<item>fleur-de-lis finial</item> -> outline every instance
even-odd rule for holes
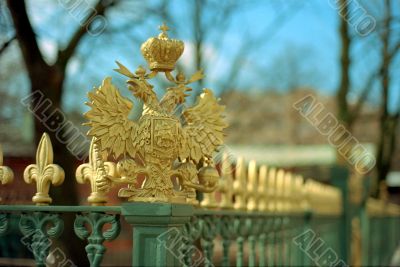
[[[50,182],[55,186],[61,185],[63,183],[65,175],[63,169],[59,165],[53,164],[53,151],[51,141],[47,133],[44,133],[39,143],[36,154],[36,164],[32,164],[26,167],[24,171],[24,178],[25,182],[29,184],[35,181],[37,191],[35,195],[33,196],[32,201],[38,205],[46,205],[51,204],[52,200],[48,193],[49,192]]]
[[[293,197],[292,202],[293,200],[293,206],[295,207],[295,211],[298,212],[304,212],[303,205],[304,198],[303,193],[303,183],[304,181],[302,176],[300,175],[296,175],[294,179],[294,184],[293,182],[294,187],[292,191],[293,191]]]
[[[95,205],[103,205],[107,202],[107,198],[106,194],[111,187],[111,181],[105,177],[114,177],[116,174],[116,168],[115,163],[111,162],[106,162],[104,158],[101,154],[99,150],[98,144],[96,142],[96,138],[93,138],[91,142],[89,153],[89,162],[82,164],[77,168],[76,173],[76,180],[81,184],[89,182],[91,186],[91,194],[87,199],[90,204]],[[100,182],[109,183],[105,186],[99,187]]]
[[[235,180],[233,184],[235,198],[234,209],[241,210],[245,210],[247,206],[246,203],[247,192],[246,183],[246,169],[245,162],[243,157],[239,157],[236,164]]]
[[[252,160],[251,160],[248,165],[248,169],[247,190],[248,194],[247,205],[247,209],[250,211],[254,211],[257,209],[258,195],[257,189],[258,179],[257,166],[256,161]]]
[[[219,190],[221,193],[221,197],[220,208],[227,209],[231,209],[233,206],[232,197],[233,199],[233,185],[232,168],[229,156],[227,152],[224,152],[221,167],[221,173],[222,173],[220,181],[220,186]]]
[[[3,153],[1,145],[0,146],[0,181],[2,185],[9,184],[13,181],[14,175],[12,170],[8,167],[7,166],[3,166]],[[2,201],[1,197],[0,199],[0,203]]]
[[[270,212],[276,212],[277,193],[276,188],[276,177],[277,172],[276,168],[271,168],[269,169],[267,179],[268,179],[267,184],[268,184],[267,188],[268,208],[267,210]]]
[[[275,191],[275,195],[276,211],[278,212],[282,212],[284,209],[284,180],[285,174],[284,170],[280,169],[276,172]]]
[[[259,171],[258,192],[257,192],[259,197],[257,206],[259,211],[263,211],[264,212],[268,210],[268,200],[269,202],[268,195],[268,175],[268,167],[265,165],[261,165]]]
[[[284,212],[288,212],[292,211],[291,198],[293,193],[292,190],[292,179],[293,181],[292,175],[290,172],[286,172],[284,176],[283,189],[283,210]]]

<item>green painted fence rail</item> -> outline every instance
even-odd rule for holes
[[[65,206],[2,206],[0,218],[0,233],[3,237],[7,232],[7,223],[11,213],[20,216],[19,229],[26,236],[33,236],[30,240],[33,253],[37,266],[44,266],[50,249],[49,241],[59,236],[63,230],[62,213],[76,213],[74,229],[77,236],[88,241],[86,252],[92,266],[100,266],[102,258],[105,252],[104,241],[111,241],[118,237],[121,217],[132,226],[133,237],[132,266],[330,266],[334,263],[346,265],[345,261],[339,253],[344,241],[339,238],[341,216],[316,215],[310,211],[305,213],[287,214],[218,210],[212,210],[179,204],[123,203],[121,207]],[[400,232],[398,226],[400,221],[398,217],[381,215],[368,218],[371,242],[368,243],[368,259],[363,265],[383,266],[390,263],[390,258],[396,246]],[[102,231],[104,224],[112,225],[107,231]]]

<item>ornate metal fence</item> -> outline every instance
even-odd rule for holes
[[[242,158],[233,163],[225,153],[220,166],[221,177],[218,191],[210,193],[205,193],[199,205],[163,203],[125,202],[120,206],[110,206],[94,203],[90,206],[67,206],[45,205],[36,200],[43,199],[49,203],[51,199],[47,192],[51,183],[62,186],[55,176],[63,171],[51,162],[51,144],[45,136],[38,148],[36,165],[27,166],[24,179],[28,183],[33,179],[37,184],[37,193],[32,197],[36,205],[1,205],[0,232],[3,237],[9,228],[10,217],[17,217],[25,245],[31,249],[37,266],[45,266],[45,262],[55,258],[65,265],[68,260],[57,256],[57,251],[52,246],[52,240],[57,239],[63,230],[63,213],[76,213],[74,231],[78,237],[87,241],[86,252],[91,266],[99,266],[106,251],[103,242],[113,240],[118,237],[121,217],[132,226],[133,238],[132,266],[234,266],[330,266],[334,263],[340,265],[352,259],[341,252],[347,241],[352,244],[352,257],[357,257],[357,253],[362,253],[363,265],[377,265],[388,264],[398,241],[399,207],[379,200],[369,199],[366,206],[366,218],[356,216],[363,221],[363,234],[357,238],[358,229],[361,221],[351,220],[352,233],[350,238],[343,238],[342,231],[346,231],[346,221],[344,217],[341,189],[323,184],[311,179],[304,180],[301,176],[263,165],[259,167],[253,160],[246,165]],[[98,167],[92,161],[77,168],[77,181],[82,183],[81,170],[90,166],[91,173],[97,173]],[[12,181],[10,169],[2,166],[3,182]],[[92,184],[88,202],[92,201],[96,193],[95,180],[88,179]],[[111,225],[107,230],[102,230],[105,224]]]
[[[202,72],[197,72],[187,80],[181,72],[174,77],[170,74],[183,51],[182,41],[168,39],[167,28],[164,24],[160,36],[151,38],[142,45],[142,52],[150,67],[150,73],[140,66],[134,74],[120,63],[117,71],[128,77],[128,89],[145,104],[142,116],[136,123],[127,119],[133,103],[122,96],[108,77],[102,85],[89,95],[91,110],[86,114],[90,128],[89,135],[93,136],[88,163],[79,166],[76,171],[77,183],[90,183],[91,191],[87,199],[88,206],[53,206],[49,191],[50,186],[61,186],[65,178],[63,168],[53,163],[52,145],[48,135],[44,134],[37,148],[36,163],[26,167],[23,178],[27,184],[36,184],[36,193],[32,198],[34,205],[2,205],[0,209],[0,234],[4,239],[13,222],[18,222],[18,227],[23,236],[20,243],[30,249],[37,266],[44,266],[48,263],[59,266],[74,265],[53,245],[63,231],[65,213],[77,214],[73,226],[76,235],[87,242],[86,253],[91,266],[100,266],[107,249],[103,243],[118,238],[121,227],[121,218],[132,227],[132,266],[310,266],[344,266],[350,263],[356,265],[387,264],[398,242],[399,207],[374,200],[353,199],[349,189],[347,172],[334,170],[328,179],[332,186],[279,169],[263,165],[259,166],[253,160],[247,163],[241,158],[232,160],[226,153],[216,165],[213,160],[213,153],[222,142],[223,130],[227,126],[222,115],[223,109],[209,89],[204,90],[196,105],[183,111],[181,119],[175,115],[190,89],[188,84],[202,78]],[[148,81],[160,72],[164,74],[173,85],[159,102]],[[127,188],[121,188],[118,195],[129,200],[117,206],[107,206],[109,189],[118,184],[128,184]],[[3,184],[12,182],[13,174],[10,168],[0,166],[0,179]],[[115,162],[107,160],[113,157]]]

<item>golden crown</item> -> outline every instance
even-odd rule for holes
[[[158,37],[152,37],[142,44],[141,49],[142,54],[149,65],[149,66],[152,71],[165,72],[171,71],[175,68],[175,64],[184,51],[184,44],[182,41],[174,39],[169,39],[166,32],[170,29],[164,24],[158,28],[162,31]]]

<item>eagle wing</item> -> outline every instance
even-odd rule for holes
[[[90,136],[96,137],[99,141],[101,152],[114,155],[115,159],[121,155],[126,153],[133,157],[135,156],[137,148],[137,131],[138,127],[136,123],[128,119],[128,116],[134,104],[128,99],[121,96],[119,91],[111,82],[111,77],[106,77],[99,88],[93,92],[89,92],[88,95],[90,102],[86,103],[91,109],[83,115],[90,121],[84,124],[91,127],[87,134]]]
[[[223,114],[225,107],[219,104],[212,91],[208,89],[204,89],[203,93],[198,97],[196,105],[185,110],[182,114],[185,120],[186,124],[183,128],[184,141],[180,150],[180,158],[189,158],[197,162],[204,157],[211,157],[214,152],[223,142],[224,135],[223,130],[228,126],[224,119]]]

